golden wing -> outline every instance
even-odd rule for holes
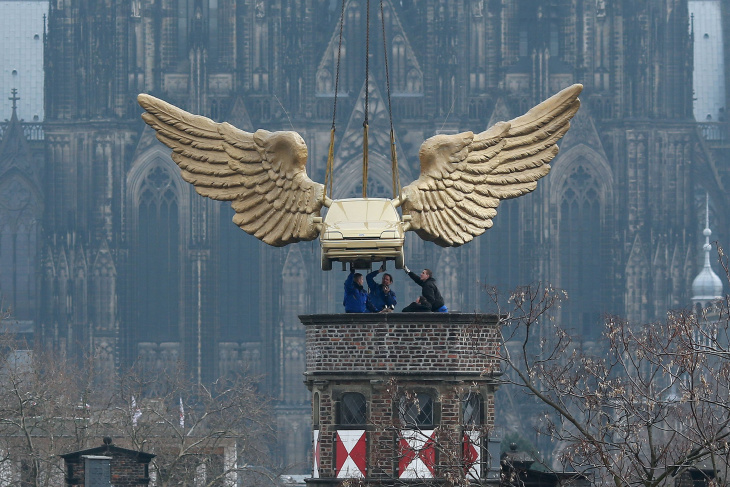
[[[194,115],[147,94],[140,94],[137,101],[147,111],[141,115],[145,122],[155,129],[159,140],[172,149],[172,159],[180,168],[183,179],[193,185],[199,194],[217,200],[230,201],[236,213],[232,220],[245,231],[272,246],[281,246],[304,240],[313,240],[319,236],[318,226],[313,220],[320,215],[324,186],[309,179],[306,173],[307,146],[300,135],[294,132],[269,132],[261,129],[252,134],[238,129],[227,123],[217,123],[205,117]]]
[[[420,148],[421,173],[418,179],[403,189],[403,213],[411,216],[409,229],[416,231],[422,239],[432,241],[441,246],[461,246],[491,227],[500,201],[520,196],[535,190],[538,180],[550,171],[549,163],[558,153],[557,143],[570,128],[570,120],[581,106],[578,98],[583,86],[576,83],[534,107],[525,114],[508,122],[500,122],[479,135],[468,132],[452,135],[437,135],[425,141]]]

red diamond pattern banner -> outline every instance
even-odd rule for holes
[[[364,478],[367,466],[366,461],[366,457],[367,447],[365,430],[341,430],[336,432],[336,478]]]
[[[399,466],[399,478],[404,479],[416,479],[433,478],[435,469],[435,449],[434,430],[402,430],[399,442],[399,451],[400,455]]]
[[[463,448],[463,453],[464,469],[465,473],[468,478],[477,480],[481,478],[481,456],[480,435],[480,431],[464,431]]]
[[[313,430],[313,471],[312,478],[319,478],[320,453],[319,430]]]

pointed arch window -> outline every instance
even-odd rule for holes
[[[393,80],[397,92],[405,91],[406,86],[406,44],[404,38],[398,35],[393,38],[392,45]]]
[[[2,306],[12,311],[13,319],[34,320],[37,296],[36,281],[35,277],[38,265],[38,222],[40,214],[40,202],[26,180],[17,176],[4,177],[4,183],[0,188],[0,295]]]
[[[260,340],[259,325],[259,304],[261,300],[260,289],[262,285],[260,280],[251,277],[259,274],[260,248],[259,241],[246,235],[239,227],[232,222],[232,218],[235,213],[228,202],[222,202],[220,206],[219,231],[216,241],[217,248],[216,255],[218,266],[216,284],[218,288],[216,308],[218,315],[221,336],[227,341],[238,342],[250,341],[255,342]],[[230,256],[246,256],[246,258],[230,258]]]
[[[602,214],[599,182],[596,176],[583,165],[577,165],[568,178],[563,189],[560,205],[560,286],[567,290],[570,300],[563,309],[563,319],[567,325],[581,331],[586,338],[595,337],[599,329],[600,313],[606,312],[606,304],[603,298],[602,286],[606,276],[607,261],[606,248],[602,232]]]
[[[317,71],[316,93],[321,95],[323,94],[330,95],[334,95],[334,85],[331,72],[327,69],[321,69]]]
[[[161,166],[155,166],[147,172],[140,187],[138,205],[138,233],[135,251],[135,274],[133,278],[133,286],[136,296],[138,341],[178,341],[177,324],[179,320],[180,280],[180,266],[179,197],[170,172]]]

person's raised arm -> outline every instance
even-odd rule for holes
[[[368,286],[371,291],[377,287],[377,284],[374,279],[375,276],[380,273],[380,270],[374,270],[366,275],[366,281],[368,285]]]
[[[403,269],[410,278],[417,284],[422,287],[424,285],[423,284],[419,276],[411,271],[408,267],[404,265]]]
[[[351,268],[350,272],[344,284],[345,290],[347,293],[355,291],[354,290],[354,286],[353,282],[355,273],[353,268]]]

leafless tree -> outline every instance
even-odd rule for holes
[[[223,377],[210,386],[199,385],[192,380],[182,367],[168,373],[142,374],[135,370],[109,381],[100,380],[94,375],[93,358],[81,364],[67,360],[56,351],[29,347],[18,335],[6,330],[0,333],[0,487],[21,485],[31,487],[64,485],[64,469],[59,455],[98,446],[103,436],[113,437],[117,445],[156,454],[151,470],[158,486],[218,486],[239,485],[239,476],[243,471],[255,476],[272,478],[268,450],[273,441],[272,422],[269,417],[270,403],[257,389],[256,383],[250,376]]]
[[[701,473],[708,483],[725,484],[727,480],[730,430],[730,364],[728,360],[728,300],[719,301],[712,308],[699,313],[693,310],[670,312],[664,321],[647,324],[634,324],[614,316],[606,317],[602,340],[586,351],[569,328],[555,321],[551,315],[566,297],[562,291],[546,286],[519,287],[509,297],[509,313],[501,305],[497,309],[501,316],[504,346],[498,354],[504,365],[506,387],[517,386],[538,400],[544,410],[539,423],[540,430],[556,442],[556,467],[585,473],[601,484],[657,486],[674,485],[678,476]],[[494,289],[487,291],[497,307],[501,298]]]
[[[121,378],[119,390],[110,417],[115,432],[130,440],[132,448],[156,454],[151,467],[158,486],[214,486],[237,485],[239,474],[244,473],[267,476],[269,471],[261,466],[268,466],[273,435],[269,401],[258,392],[255,380],[246,376],[237,376],[219,379],[210,386],[194,383],[182,367],[153,376],[133,371]]]
[[[63,472],[58,454],[76,450],[85,447],[92,421],[87,386],[91,381],[90,370],[74,367],[60,355],[38,348],[32,349],[14,333],[0,332],[0,485],[43,486],[61,485],[63,481]]]

